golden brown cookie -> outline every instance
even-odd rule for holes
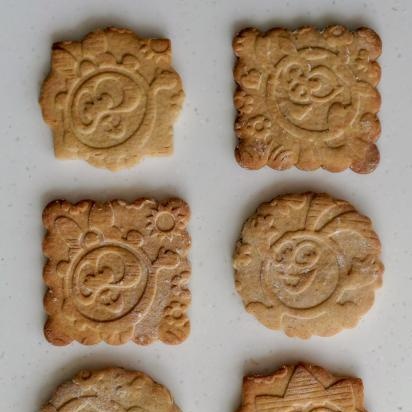
[[[129,30],[124,29],[109,28],[90,33],[80,42],[70,41],[53,44],[51,63],[51,71],[43,84],[40,101],[44,119],[52,129],[56,157],[64,159],[83,159],[95,166],[116,170],[134,165],[146,155],[161,155],[170,154],[172,150],[172,126],[181,108],[184,96],[180,78],[171,66],[171,44],[169,39],[142,39]]]
[[[380,260],[381,245],[369,218],[361,215],[346,201],[334,199],[326,194],[305,193],[279,196],[270,202],[262,204],[253,215],[246,221],[236,248],[234,260],[236,287],[247,310],[266,326],[274,330],[282,329],[287,335],[306,339],[313,335],[331,336],[346,328],[354,327],[373,304],[375,291],[381,284],[383,266]]]
[[[190,238],[186,229],[190,213],[188,205],[180,199],[171,199],[163,203],[150,199],[139,199],[129,204],[118,199],[103,204],[87,200],[74,204],[61,200],[51,202],[43,211],[43,222],[47,231],[43,244],[44,255],[48,258],[44,268],[44,279],[48,287],[44,302],[45,309],[49,316],[44,329],[46,338],[54,345],[65,345],[74,340],[89,345],[104,341],[112,345],[123,344],[130,339],[139,344],[148,344],[157,339],[169,344],[179,344],[189,335],[190,325],[186,313],[191,297],[187,284],[190,274],[190,266],[187,256],[190,245]]]
[[[242,404],[238,412],[339,412],[366,412],[364,405],[363,385],[361,380],[356,378],[337,377],[320,367],[302,363],[295,366],[284,366],[270,376],[248,376],[244,378],[242,396]]]
[[[238,86],[234,99],[238,113],[235,130],[239,140],[236,150],[236,158],[241,166],[250,169],[258,169],[266,165],[279,171],[295,166],[303,170],[314,170],[321,167],[333,172],[338,172],[349,168],[358,173],[368,173],[374,170],[379,162],[379,152],[375,144],[380,134],[380,123],[376,115],[380,107],[381,99],[376,87],[380,79],[380,67],[376,61],[381,53],[381,40],[375,32],[367,28],[361,28],[352,32],[341,26],[331,26],[321,31],[309,26],[293,31],[277,28],[262,33],[254,28],[245,29],[234,37],[233,48],[238,59],[233,73]]]
[[[49,402],[41,408],[41,412],[76,412],[85,411],[141,412],[180,412],[169,391],[163,386],[155,382],[148,376],[141,372],[129,371],[119,368],[108,368],[95,371],[84,370],[80,372],[70,381],[59,386]]]

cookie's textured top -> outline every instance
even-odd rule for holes
[[[238,412],[337,412],[364,412],[363,387],[361,379],[337,377],[332,375],[324,369],[317,366],[306,364],[299,364],[295,366],[284,366],[272,375],[266,376],[249,376],[244,379],[242,398],[242,405]]]
[[[74,204],[64,201],[54,201],[45,208],[43,215],[44,226],[47,230],[43,245],[44,254],[48,259],[44,268],[44,279],[48,287],[44,302],[49,317],[45,327],[46,338],[55,345],[66,345],[74,339],[84,344],[94,344],[103,340],[110,344],[121,344],[131,339],[140,344],[147,344],[157,339],[170,344],[178,344],[189,335],[190,325],[186,313],[190,300],[190,293],[186,286],[190,275],[190,266],[187,256],[190,245],[190,238],[186,229],[190,213],[187,204],[179,199],[171,199],[162,203],[149,199],[140,199],[130,204],[117,200],[101,204],[91,201],[84,201]]]
[[[373,305],[375,289],[380,286],[383,267],[379,258],[381,246],[368,218],[359,214],[348,202],[334,199],[325,194],[304,193],[280,196],[269,203],[262,204],[253,216],[248,219],[243,228],[240,240],[237,245],[234,258],[234,266],[236,270],[236,286],[248,311],[269,328],[282,329],[290,336],[308,338],[312,335],[330,336],[345,328],[355,327],[360,317]]]
[[[243,30],[235,37],[233,45],[237,60],[234,73],[238,88],[235,95],[235,103],[238,113],[235,128],[239,141],[236,151],[236,157],[241,166],[252,169],[257,169],[267,165],[275,169],[282,170],[295,166],[304,170],[313,170],[321,167],[334,172],[341,171],[349,167],[357,173],[370,173],[379,163],[379,153],[375,143],[380,133],[380,124],[376,114],[380,107],[381,97],[375,88],[380,78],[380,68],[376,61],[381,52],[381,42],[377,34],[368,28],[361,28],[352,32],[341,26],[332,26],[320,31],[310,26],[293,31],[278,28],[262,33],[253,28]]]
[[[47,405],[42,408],[40,412],[73,412],[84,411],[115,412],[180,412],[168,390],[141,372],[127,371],[120,368],[110,368],[97,371],[81,371],[72,380],[60,386]]]
[[[141,39],[129,30],[110,28],[89,33],[81,42],[63,42],[55,44],[52,51],[51,71],[43,85],[40,101],[45,121],[52,127],[56,157],[62,158],[83,158],[95,166],[108,168],[114,170],[130,166],[136,163],[145,155],[158,155],[171,153],[172,147],[172,126],[181,107],[184,95],[180,78],[171,66],[171,56],[170,41],[166,39]]]

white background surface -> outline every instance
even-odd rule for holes
[[[334,372],[360,376],[365,382],[366,406],[370,412],[412,412],[412,340],[411,207],[412,149],[411,130],[412,5],[411,1],[328,1],[324,0],[296,1],[203,1],[153,0],[147,1],[47,0],[1,0],[0,34],[0,157],[0,411],[36,412],[58,386],[81,368],[116,365],[143,370],[168,387],[184,412],[233,412],[239,406],[242,374],[272,371],[283,363],[302,360],[318,363]],[[66,347],[53,347],[45,341],[42,332],[44,322],[41,243],[42,239],[41,212],[46,203],[58,197],[76,201],[86,197],[101,200],[116,198],[131,200],[144,195],[157,197],[180,196],[190,203],[193,215],[190,224],[193,246],[191,251],[193,304],[190,311],[192,331],[188,340],[180,346],[168,346],[160,343],[142,348],[132,343],[117,348],[104,345],[86,347],[76,343]],[[234,159],[233,57],[230,40],[237,30],[252,24],[264,29],[280,25],[292,28],[305,24],[321,26],[340,22],[354,29],[364,24],[376,30],[383,38],[384,52],[380,59],[383,75],[379,89],[384,99],[380,115],[383,131],[379,144],[382,162],[374,174],[363,176],[349,171],[337,174],[320,171],[310,173],[293,170],[278,172],[268,169],[252,172],[239,168]],[[344,332],[332,338],[317,338],[301,341],[267,329],[245,311],[234,289],[231,255],[242,224],[260,203],[282,193],[297,190],[319,190],[349,200],[362,212],[371,217],[383,244],[384,286],[377,294],[376,304],[356,329]],[[82,161],[60,161],[54,158],[50,130],[43,122],[37,101],[41,83],[48,71],[52,41],[79,39],[93,29],[110,25],[127,27],[144,36],[172,38],[174,66],[182,77],[187,97],[175,131],[175,153],[172,157],[147,159],[132,170],[114,173],[94,168]]]

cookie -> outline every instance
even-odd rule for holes
[[[138,199],[132,203],[116,200],[105,203],[98,203],[88,200],[73,204],[63,200],[57,200],[50,203],[43,212],[43,223],[47,231],[43,243],[44,254],[47,258],[43,276],[48,289],[43,303],[48,316],[44,331],[47,340],[54,345],[65,345],[74,340],[87,345],[95,344],[101,341],[115,345],[124,343],[130,340],[143,345],[148,344],[157,339],[169,344],[180,344],[189,334],[190,324],[186,314],[191,298],[187,285],[190,274],[190,266],[187,256],[191,241],[186,229],[190,213],[188,205],[180,199],[171,199],[163,203],[150,199]]]
[[[345,412],[366,412],[364,405],[363,385],[361,380],[356,378],[337,377],[320,367],[302,363],[295,366],[284,366],[274,373],[267,376],[248,376],[244,378],[242,396],[242,403],[238,412],[283,412],[287,411],[322,412],[336,411]]]
[[[163,386],[155,382],[148,376],[142,372],[130,371],[120,368],[108,368],[94,371],[85,370],[80,372],[70,381],[59,386],[49,402],[41,408],[41,412],[67,412],[90,411],[136,412],[140,411],[151,412],[180,412],[169,391]]]
[[[51,70],[42,87],[40,102],[44,119],[52,129],[56,157],[63,159],[84,159],[94,166],[106,168],[114,171],[134,165],[147,155],[166,155],[172,153],[172,127],[181,108],[184,97],[181,80],[178,75],[171,66],[171,44],[169,39],[143,39],[127,29],[108,28],[90,33],[81,41],[67,41],[54,44],[52,49]]]
[[[241,237],[237,244],[234,257],[236,287],[247,310],[269,329],[282,330],[289,336],[307,339],[313,335],[331,336],[346,328],[353,328],[373,304],[375,291],[381,284],[383,266],[380,260],[381,245],[377,235],[373,230],[370,219],[360,214],[346,201],[334,199],[326,194],[305,193],[278,196],[269,203],[262,204],[243,226]]]
[[[303,170],[313,170],[323,168],[332,172],[339,172],[349,168],[358,173],[371,173],[379,163],[379,152],[375,143],[379,136],[381,128],[377,115],[382,101],[376,87],[382,73],[376,60],[381,53],[381,40],[375,32],[364,27],[352,32],[341,26],[331,26],[319,31],[312,27],[306,27],[293,31],[277,28],[262,33],[254,28],[245,29],[235,36],[233,46],[237,59],[234,71],[237,88],[234,99],[238,114],[235,126],[236,135],[239,139],[236,151],[237,162],[244,168],[258,169],[266,165],[274,169],[283,170],[294,166]]]

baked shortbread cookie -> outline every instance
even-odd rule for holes
[[[43,85],[40,100],[44,119],[52,129],[56,157],[64,159],[83,159],[95,166],[116,170],[134,165],[146,155],[169,155],[172,150],[172,127],[181,108],[184,96],[181,80],[171,65],[171,42],[167,39],[142,39],[129,30],[124,29],[108,28],[90,33],[81,41],[67,41],[54,44],[52,49],[51,70]]]
[[[43,211],[43,222],[47,231],[43,243],[44,255],[48,258],[44,268],[44,279],[48,289],[43,303],[48,316],[44,329],[47,340],[56,345],[65,345],[74,340],[89,345],[102,341],[115,345],[132,340],[139,344],[148,344],[157,339],[169,344],[178,344],[188,336],[190,329],[189,319],[186,314],[191,297],[187,284],[190,274],[190,266],[187,256],[190,245],[190,238],[186,228],[190,213],[188,205],[180,199],[173,199],[160,203],[152,199],[138,199],[132,203],[116,200],[105,203],[98,203],[88,200],[74,204],[61,200],[51,202]]]
[[[346,328],[353,328],[373,304],[375,291],[381,285],[383,266],[380,260],[381,245],[369,218],[360,214],[346,201],[334,199],[326,194],[305,193],[278,196],[269,203],[263,203],[244,225],[234,256],[236,287],[247,310],[269,329],[282,330],[291,337],[308,338],[313,335],[331,336]]]
[[[248,376],[243,379],[242,403],[238,412],[332,412],[366,412],[364,405],[363,383],[359,378],[336,377],[321,367],[302,363],[295,366],[284,366],[274,373],[267,376]]]
[[[236,158],[241,166],[250,169],[258,169],[266,165],[279,171],[295,166],[303,170],[314,170],[321,167],[333,172],[338,172],[349,168],[358,173],[368,173],[374,170],[379,161],[379,152],[375,144],[381,129],[377,115],[382,101],[376,87],[382,73],[376,60],[381,53],[381,40],[375,32],[367,28],[361,28],[352,32],[341,26],[331,26],[320,31],[312,27],[304,27],[294,31],[278,28],[262,33],[254,28],[245,29],[235,36],[233,46],[237,58],[234,73],[237,89],[234,99],[238,113],[235,130],[239,140],[236,150]]]
[[[41,408],[41,412],[76,412],[85,411],[142,412],[180,412],[169,391],[163,386],[155,382],[148,376],[142,372],[128,371],[121,368],[109,368],[95,371],[84,370],[80,372],[70,381],[59,386],[49,402]]]

